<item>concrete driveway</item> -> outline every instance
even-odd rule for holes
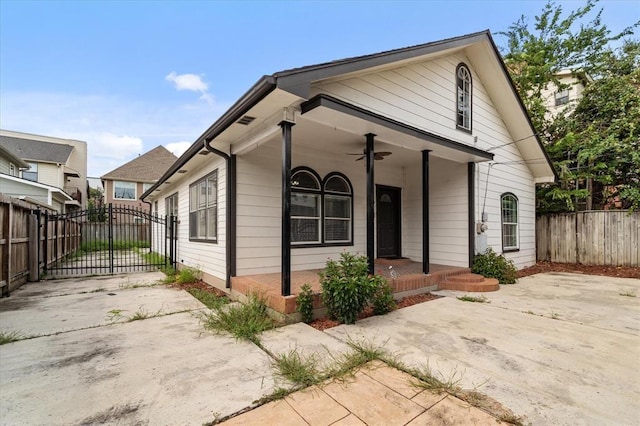
[[[7,298],[0,300],[0,329],[37,337],[0,346],[0,425],[126,424],[130,425],[201,424],[244,409],[261,397],[273,393],[274,385],[270,358],[255,345],[206,332],[195,315],[204,306],[186,292],[162,286],[145,287],[162,278],[162,274],[134,274],[120,277],[64,280],[27,284]],[[128,322],[135,315],[149,317],[144,320]]]
[[[472,303],[458,300],[459,292],[440,292],[446,297],[393,312],[385,316],[368,318],[353,325],[344,325],[325,331],[340,340],[350,339],[368,341],[385,348],[405,364],[415,367],[427,367],[445,379],[459,380],[462,387],[477,390],[494,398],[534,425],[637,425],[640,421],[640,280],[558,273],[537,275],[520,279],[517,285],[501,287],[499,292],[484,294],[490,303]]]
[[[0,346],[0,424],[198,424],[240,412],[284,384],[277,378],[269,356],[253,344],[205,332],[196,316],[203,306],[184,291],[151,284],[162,278],[162,274],[142,274],[119,277],[67,280],[26,285],[8,298],[0,300],[0,330],[40,336]],[[286,353],[294,349],[308,355],[315,353],[328,362],[348,350],[347,341],[363,341],[384,348],[407,366],[427,368],[445,380],[459,380],[462,387],[483,392],[525,418],[524,423],[538,425],[558,424],[637,425],[640,417],[640,280],[564,274],[540,274],[521,279],[518,284],[485,295],[490,303],[463,302],[456,298],[461,293],[441,292],[443,298],[321,332],[300,323],[263,333],[260,340],[271,353]],[[149,316],[144,321],[128,321],[136,315]]]

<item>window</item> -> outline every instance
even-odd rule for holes
[[[217,170],[216,170],[190,186],[189,219],[189,236],[191,240],[197,240],[211,242],[217,242]]]
[[[298,168],[293,171],[291,181],[291,239],[292,243],[313,244],[317,244],[321,243],[320,223],[321,215],[321,189],[319,176],[313,170],[305,168]]]
[[[351,241],[352,215],[352,190],[347,178],[337,173],[332,173],[325,178],[324,185],[324,241],[327,243],[345,243]]]
[[[9,163],[9,175],[12,176],[16,176],[16,168],[14,164],[13,163]]]
[[[113,186],[114,184],[114,199],[131,200],[136,200],[136,182],[114,181]]]
[[[144,183],[142,184],[143,192],[143,193],[145,192],[152,187],[153,183]]]
[[[518,200],[516,196],[509,193],[501,195],[501,208],[502,230],[502,241],[503,251],[513,251],[519,249],[518,232]]]
[[[456,70],[456,80],[457,84],[456,91],[456,105],[457,127],[470,132],[471,130],[471,95],[472,83],[470,71],[465,64],[459,64]]]
[[[339,173],[335,172],[328,174],[323,181],[315,171],[306,167],[299,167],[293,170],[292,177],[291,216],[291,240],[294,245],[352,244],[352,218],[353,190],[347,177]]]
[[[27,170],[27,169],[23,170],[22,175],[23,178],[30,181],[37,182],[38,180],[38,163],[34,163],[28,162],[30,163],[26,163],[31,167]]]
[[[566,90],[557,91],[555,94],[555,106],[560,106],[569,103],[569,89],[564,89]]]

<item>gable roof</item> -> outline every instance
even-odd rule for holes
[[[16,164],[20,168],[24,169],[28,169],[31,167],[23,160],[10,149],[4,146],[0,142],[0,156],[4,156],[9,161]]]
[[[60,144],[25,138],[20,138],[8,136],[0,135],[0,144],[7,150],[13,153],[24,160],[29,161],[66,164],[74,148],[73,146],[65,144]]]
[[[160,178],[178,158],[164,147],[160,145],[117,168],[100,177],[104,180],[123,180],[139,182],[153,182]]]
[[[150,194],[161,184],[180,169],[194,156],[204,148],[207,141],[212,143],[247,113],[277,89],[296,95],[304,100],[309,100],[312,82],[378,68],[410,61],[426,56],[469,47],[475,45],[479,47],[470,54],[472,60],[482,57],[494,59],[480,74],[483,81],[493,79],[500,81],[492,84],[485,84],[490,92],[507,101],[504,107],[498,109],[505,120],[515,123],[508,130],[517,129],[517,132],[511,132],[514,142],[523,153],[523,157],[532,159],[530,166],[534,168],[534,181],[539,182],[547,182],[559,178],[545,149],[534,127],[489,30],[428,43],[381,52],[280,71],[273,74],[263,76],[236,102],[198,138],[151,188],[142,195],[143,199]],[[528,146],[532,141],[535,147]],[[542,165],[539,156],[543,156]]]

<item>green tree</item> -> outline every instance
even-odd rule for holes
[[[603,10],[594,11],[598,0],[588,0],[584,6],[564,15],[562,7],[549,0],[531,26],[524,15],[501,34],[506,38],[507,46],[503,50],[505,63],[529,113],[537,133],[543,142],[560,176],[560,181],[554,184],[539,186],[537,194],[537,204],[539,212],[560,211],[571,211],[575,209],[575,202],[588,199],[593,193],[598,192],[597,201],[605,201],[604,191],[623,200],[623,207],[637,208],[640,196],[638,186],[638,42],[629,40],[619,50],[612,50],[611,45],[622,38],[633,35],[639,21],[614,35],[601,20]],[[576,106],[554,115],[548,112],[543,93],[551,87],[561,91],[570,87],[558,80],[558,72],[566,69],[583,73],[593,79]]]

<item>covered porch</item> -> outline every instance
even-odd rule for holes
[[[232,278],[232,290],[244,296],[257,295],[265,300],[267,306],[279,313],[286,315],[294,314],[296,310],[297,295],[301,292],[301,287],[306,283],[310,284],[314,294],[314,309],[318,309],[323,307],[320,295],[321,287],[319,274],[321,269],[297,271],[291,272],[291,294],[286,296],[281,294],[282,273],[256,274]],[[440,289],[449,278],[455,276],[464,277],[471,272],[469,268],[433,264],[429,265],[430,274],[423,274],[423,266],[421,262],[416,262],[406,259],[391,260],[387,259],[376,259],[374,265],[375,273],[385,277],[393,289],[395,300],[412,295],[421,294]]]

